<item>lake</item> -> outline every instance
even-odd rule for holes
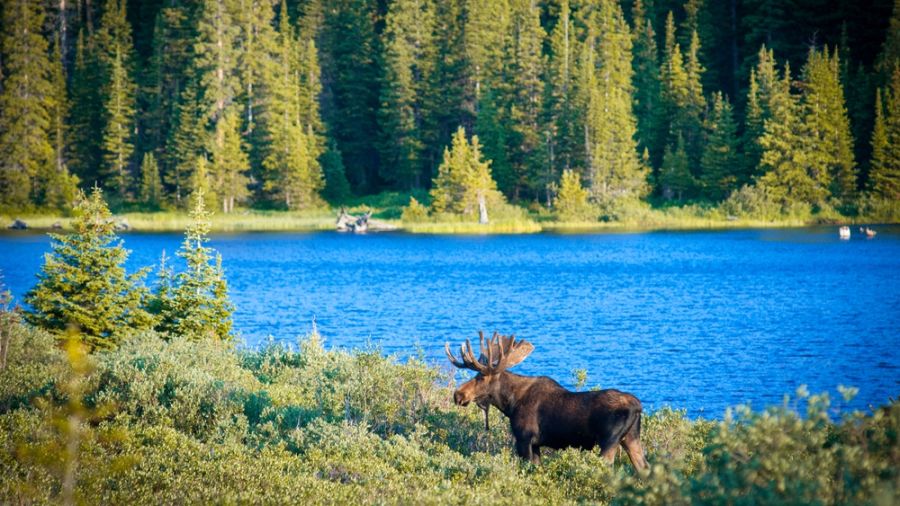
[[[900,393],[900,227],[882,227],[871,241],[856,233],[850,241],[839,241],[836,227],[726,231],[616,233],[588,235],[454,236],[420,236],[397,233],[358,236],[329,233],[266,233],[214,235],[210,244],[221,252],[235,310],[234,327],[248,347],[272,339],[293,344],[316,323],[328,347],[357,348],[373,347],[404,357],[422,353],[428,361],[446,368],[444,341],[457,345],[480,330],[510,333],[533,342],[537,349],[514,372],[549,375],[572,388],[577,368],[587,370],[587,387],[618,388],[635,393],[650,411],[667,405],[687,409],[689,415],[720,418],[728,406],[749,402],[755,408],[777,403],[804,383],[813,392],[830,391],[836,403],[838,384],[859,387],[859,396],[843,409],[880,405]],[[0,234],[0,266],[8,286],[19,300],[34,282],[50,240],[44,234]],[[163,249],[171,256],[181,242],[181,234],[124,234],[130,269],[156,264]]]

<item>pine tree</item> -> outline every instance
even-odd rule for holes
[[[883,44],[881,53],[878,55],[875,66],[875,70],[880,74],[884,82],[890,82],[892,74],[900,59],[900,0],[894,0],[892,13],[887,31],[887,35]]]
[[[600,204],[607,205],[615,201],[639,199],[646,194],[648,170],[639,162],[635,138],[636,121],[633,111],[632,97],[631,34],[618,4],[610,0],[603,0],[589,29],[589,33],[584,45],[582,61],[582,89],[587,92],[586,142],[589,146],[588,173],[592,195]]]
[[[777,76],[775,65],[774,53],[763,45],[758,52],[758,61],[756,67],[751,68],[745,116],[745,126],[742,139],[743,153],[742,171],[738,178],[738,185],[746,184],[756,177],[763,175],[760,164],[763,150],[759,142],[764,133],[764,123],[770,118],[774,99],[779,82]]]
[[[356,190],[375,190],[378,184],[379,162],[377,149],[377,116],[380,75],[378,65],[378,43],[372,13],[372,0],[333,0],[328,2],[323,28],[322,41],[328,58],[323,59],[323,69],[331,80],[329,113],[326,119],[332,136],[340,150],[347,169],[347,178]]]
[[[791,93],[791,82],[790,67],[786,63],[783,78],[771,91],[771,117],[765,121],[764,133],[760,140],[763,151],[760,166],[764,173],[759,182],[773,198],[786,208],[796,203],[818,205],[824,202],[828,196],[829,173],[821,168],[817,161],[811,159],[808,144],[815,138],[807,129],[807,124],[802,116],[802,109],[797,97]]]
[[[322,195],[327,201],[333,204],[346,201],[351,195],[350,186],[346,178],[344,165],[340,152],[332,140],[330,144],[321,158],[321,162],[325,184]]]
[[[390,5],[383,34],[384,52],[382,60],[384,68],[379,115],[379,124],[383,137],[381,141],[381,174],[383,178],[402,188],[412,188],[421,186],[422,162],[425,143],[423,128],[426,116],[430,114],[425,103],[427,88],[434,70],[435,48],[432,38],[434,27],[434,4],[429,0],[397,0]]]
[[[210,228],[209,215],[204,204],[204,196],[202,191],[194,195],[194,206],[191,213],[192,222],[186,230],[184,242],[176,255],[184,259],[186,263],[186,269],[172,277],[171,271],[163,270],[157,298],[160,313],[157,329],[174,336],[182,336],[192,339],[207,339],[230,340],[234,307],[228,298],[227,285],[221,263],[221,256],[206,245]]]
[[[666,133],[665,119],[662,114],[661,79],[658,50],[656,42],[656,35],[650,17],[645,17],[642,0],[636,0],[633,10],[634,26],[633,68],[634,72],[634,108],[637,121],[637,135],[640,147],[649,150],[650,158],[657,166],[661,159]]]
[[[702,150],[702,118],[707,106],[702,87],[702,81],[705,70],[700,62],[700,41],[698,33],[695,29],[691,34],[690,44],[685,63],[685,70],[687,77],[687,102],[684,110],[680,111],[678,123],[681,131],[684,135],[688,153],[693,165],[696,166]]]
[[[559,220],[564,221],[588,221],[596,219],[596,211],[590,203],[588,190],[582,186],[580,175],[576,172],[572,170],[564,170],[561,177],[559,191],[554,200],[554,209]]]
[[[134,111],[134,85],[128,74],[121,48],[117,46],[115,56],[111,63],[109,81],[104,94],[106,98],[104,109],[106,121],[103,138],[103,145],[105,165],[103,172],[106,187],[115,192],[119,201],[123,201],[129,198],[133,182],[130,165],[134,149],[133,140],[135,109]]]
[[[659,178],[663,196],[668,199],[674,198],[680,201],[684,198],[686,193],[690,192],[694,189],[695,182],[690,170],[690,161],[685,146],[684,138],[679,135],[674,152],[671,146],[667,146],[665,150]]]
[[[540,131],[538,119],[542,108],[543,89],[541,84],[542,62],[542,42],[545,35],[540,22],[540,10],[532,0],[513,0],[510,39],[506,58],[509,68],[507,75],[511,76],[506,92],[509,106],[507,143],[512,177],[511,186],[499,186],[502,191],[516,202],[526,195],[533,196],[553,180],[540,177],[545,133]]]
[[[875,123],[871,142],[873,153],[869,181],[869,187],[875,196],[882,199],[895,201],[900,200],[900,64],[894,68],[890,88],[883,93],[879,88],[876,97]]]
[[[807,160],[810,165],[809,169],[822,184],[828,184],[832,195],[838,200],[847,203],[856,192],[856,169],[849,120],[840,79],[840,66],[836,51],[831,54],[826,49],[822,51],[810,51],[803,75],[802,113],[806,131],[810,138],[803,139]]]
[[[166,141],[167,162],[167,168],[163,174],[163,181],[173,189],[175,205],[179,207],[185,207],[189,205],[186,196],[191,192],[193,175],[196,167],[198,157],[204,156],[205,147],[209,144],[209,135],[206,130],[206,119],[198,94],[198,84],[195,79],[186,78],[184,88],[176,106],[176,115],[170,133],[170,138]]]
[[[102,146],[97,140],[103,138],[103,116],[96,113],[102,103],[100,66],[93,37],[86,38],[84,29],[78,32],[73,72],[69,84],[69,96],[72,106],[69,113],[69,123],[71,127],[71,169],[83,181],[90,184],[100,184],[100,175],[99,171],[103,164]]]
[[[232,107],[225,111],[224,116],[217,124],[213,139],[215,146],[210,150],[213,154],[211,169],[212,192],[221,200],[223,213],[229,213],[233,211],[235,202],[242,202],[250,195],[247,187],[249,180],[245,173],[249,170],[249,159],[243,149],[239,129],[239,120],[237,111]]]
[[[495,98],[500,94],[503,83],[504,52],[509,45],[508,40],[511,29],[511,7],[508,0],[466,0],[465,12],[464,45],[469,77],[467,84],[466,101],[470,110],[476,114],[483,94],[489,91],[495,93]]]
[[[51,67],[50,77],[53,93],[47,101],[50,111],[50,135],[54,153],[52,165],[45,166],[43,171],[38,175],[36,202],[42,206],[58,210],[64,210],[71,207],[76,197],[78,180],[75,176],[71,175],[68,168],[69,134],[68,122],[69,112],[69,100],[67,94],[66,82],[59,45],[59,39],[54,45],[50,63]]]
[[[145,205],[153,209],[159,209],[163,198],[163,192],[158,165],[152,151],[144,154],[141,165],[141,176],[140,201]]]
[[[3,70],[5,77],[0,95],[0,206],[22,209],[28,207],[35,190],[36,177],[51,170],[54,164],[54,151],[51,142],[51,108],[54,91],[49,73],[51,66],[47,53],[48,43],[41,33],[44,16],[42,4],[27,0],[11,0],[3,4],[2,42]]]
[[[234,20],[230,2],[226,0],[204,0],[200,10],[200,16],[197,26],[197,37],[194,49],[195,58],[194,63],[202,92],[198,96],[202,104],[204,114],[211,122],[213,132],[217,122],[223,117],[226,109],[235,99],[239,82],[235,71],[237,63],[236,44],[239,30]]]
[[[700,182],[703,194],[707,198],[714,201],[721,200],[737,187],[737,179],[734,168],[738,166],[739,161],[737,150],[736,128],[731,105],[721,92],[717,92],[713,96],[710,115],[705,123],[705,130],[706,136],[703,153],[700,160]]]
[[[493,177],[500,187],[511,188],[514,184],[515,177],[508,158],[507,147],[507,130],[502,121],[493,92],[487,91],[481,97],[478,108],[479,112],[475,124],[475,133],[480,140],[485,159],[492,160],[491,169]]]
[[[47,255],[36,285],[26,296],[26,302],[32,307],[25,317],[32,323],[58,335],[64,334],[71,324],[77,328],[82,339],[92,350],[114,349],[132,332],[150,327],[153,319],[143,308],[148,291],[139,284],[147,272],[147,268],[127,276],[124,264],[129,254],[115,234],[115,224],[99,189],[95,187],[90,197],[82,196],[75,208],[74,234],[51,234],[53,252]]]
[[[435,213],[459,214],[471,218],[477,216],[479,209],[479,200],[483,198],[489,209],[498,204],[503,203],[504,199],[491,175],[490,162],[482,160],[481,149],[477,136],[472,137],[471,142],[467,140],[464,129],[460,127],[454,134],[451,147],[444,150],[444,156],[431,190],[432,206]]]

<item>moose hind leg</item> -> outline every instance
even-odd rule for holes
[[[632,464],[636,471],[644,471],[648,466],[640,440],[640,421],[641,413],[638,411],[636,419],[623,438],[621,443],[627,453]]]
[[[532,445],[531,438],[522,438],[516,440],[516,450],[518,455],[523,459],[534,463],[535,458],[534,454],[532,450]]]

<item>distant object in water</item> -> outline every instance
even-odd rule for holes
[[[865,233],[868,238],[874,238],[877,233],[876,231],[870,228],[866,227],[865,229]]]
[[[361,216],[357,217],[350,214],[342,206],[336,222],[336,230],[342,232],[365,233],[369,231],[385,231],[396,230],[397,227],[380,221],[371,219],[371,211],[367,212]]]
[[[25,230],[28,228],[27,224],[23,221],[19,219],[15,219],[14,222],[7,228],[14,230]]]
[[[850,239],[851,235],[850,228],[847,226],[843,226],[839,228],[839,235],[840,239],[844,239],[845,240]]]

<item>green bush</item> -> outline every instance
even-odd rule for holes
[[[897,503],[900,486],[900,404],[894,402],[870,415],[848,413],[835,423],[826,414],[833,411],[825,396],[810,397],[803,416],[796,414],[800,401],[759,412],[740,407],[720,422],[687,419],[684,411],[665,409],[644,415],[642,440],[653,471],[637,477],[622,451],[611,468],[596,451],[544,451],[540,467],[521,462],[513,451],[507,421],[496,409],[490,412],[490,431],[485,431],[479,409],[454,407],[450,398],[455,382],[418,358],[384,357],[379,350],[327,351],[316,334],[303,339],[296,350],[274,343],[257,350],[237,350],[217,341],[164,340],[149,332],[124,343],[119,349],[88,356],[61,351],[51,335],[15,323],[7,367],[0,374],[0,502],[168,503],[441,504],[479,503],[504,504],[542,503],[697,504],[815,503],[820,504]]]

